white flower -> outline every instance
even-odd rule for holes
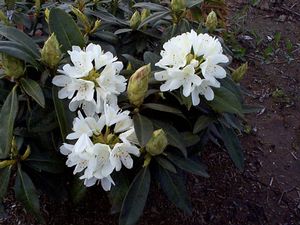
[[[157,66],[163,69],[163,70],[154,74],[156,80],[165,82],[160,87],[161,92],[172,91],[181,88],[182,90],[182,94],[186,97],[192,96],[193,105],[196,105],[200,103],[199,95],[204,95],[207,100],[212,100],[214,97],[212,86],[216,88],[220,87],[220,82],[216,79],[221,79],[226,77],[226,70],[221,66],[219,64],[228,62],[228,58],[224,55],[221,43],[215,38],[207,34],[198,34],[192,30],[191,32],[185,33],[172,38],[163,45],[164,50],[161,51],[162,59],[155,65]]]
[[[127,169],[131,169],[133,166],[133,160],[130,155],[131,154],[138,156],[140,155],[139,149],[135,146],[124,143],[117,143],[114,147],[112,151],[110,159],[113,166],[115,167],[116,171],[118,171],[121,169],[122,165],[123,164]]]
[[[97,113],[103,113],[103,104],[117,104],[117,96],[126,90],[126,80],[124,76],[119,75],[119,74],[123,67],[122,62],[117,61],[117,57],[115,57],[109,52],[104,53],[100,45],[97,45],[90,43],[84,51],[78,46],[72,46],[72,51],[68,51],[72,65],[68,64],[64,65],[61,70],[57,70],[61,74],[54,77],[52,83],[63,88],[58,92],[58,97],[61,99],[67,98],[72,99],[69,105],[69,110],[74,111],[81,106],[85,113],[85,114],[91,116]]]
[[[119,171],[123,165],[129,169],[133,167],[133,160],[130,155],[131,154],[138,156],[140,154],[139,150],[136,146],[138,142],[134,131],[133,122],[129,115],[129,111],[121,111],[119,108],[104,104],[104,113],[99,117],[95,115],[92,117],[85,117],[79,112],[73,123],[73,132],[68,135],[66,139],[74,140],[74,144],[70,144],[64,143],[60,149],[61,153],[68,156],[66,164],[69,168],[75,166],[73,173],[81,173],[80,179],[84,180],[84,184],[89,187],[100,182],[104,190],[109,190],[114,183],[110,175],[112,174],[114,170]]]

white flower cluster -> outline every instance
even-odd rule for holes
[[[52,81],[56,86],[63,87],[58,93],[58,97],[61,99],[67,98],[72,99],[69,105],[69,110],[74,111],[80,107],[84,110],[85,114],[91,116],[97,113],[102,113],[104,104],[108,104],[113,106],[117,106],[117,96],[126,90],[126,79],[118,73],[124,68],[122,62],[118,61],[111,52],[104,53],[100,45],[96,45],[92,43],[86,47],[85,51],[77,46],[72,46],[72,51],[68,51],[71,61],[74,65],[67,64],[63,66],[62,70],[57,71],[63,75],[56,75]],[[96,101],[95,98],[95,92],[96,94]]]
[[[207,34],[198,34],[193,30],[190,32],[184,33],[172,38],[164,44],[161,53],[162,59],[155,65],[165,70],[155,73],[155,79],[159,81],[165,81],[160,88],[161,91],[171,91],[182,87],[182,92],[185,97],[191,96],[193,105],[198,105],[200,101],[199,95],[204,95],[207,100],[213,100],[214,94],[212,87],[217,88],[221,86],[218,80],[226,77],[226,72],[223,67],[217,64],[226,63],[230,60],[223,54],[223,50],[220,42]]]
[[[61,147],[61,153],[68,156],[68,159],[66,163],[68,167],[76,166],[74,170],[74,174],[84,172],[80,179],[84,179],[84,184],[87,186],[93,186],[99,179],[104,190],[108,191],[114,183],[110,175],[114,170],[119,172],[122,166],[123,165],[130,170],[133,166],[133,160],[130,155],[140,156],[140,151],[136,146],[138,142],[134,131],[133,122],[129,115],[129,111],[122,111],[118,110],[108,105],[104,105],[104,113],[99,117],[83,117],[79,110],[78,117],[74,119],[73,126],[73,133],[70,133],[67,137],[68,140],[75,140],[75,144],[70,144],[64,143]]]
[[[92,186],[100,181],[104,190],[108,191],[114,183],[111,174],[115,171],[120,171],[123,165],[129,169],[133,167],[133,160],[130,155],[140,156],[140,154],[132,120],[129,115],[129,111],[121,111],[117,104],[117,96],[126,90],[126,79],[118,73],[124,68],[122,62],[120,62],[109,52],[104,53],[100,45],[90,44],[83,50],[76,46],[72,46],[72,51],[68,51],[73,65],[67,64],[63,66],[62,70],[57,70],[63,75],[58,75],[54,77],[52,83],[62,88],[58,93],[58,97],[61,99],[67,98],[72,99],[69,105],[70,111],[75,111],[81,107],[87,117],[84,117],[78,110],[78,117],[73,120],[73,132],[69,134],[66,138],[74,143],[72,144],[64,143],[60,149],[61,153],[68,156],[66,164],[69,168],[75,166],[74,174],[81,173],[80,179],[83,179],[86,186]]]

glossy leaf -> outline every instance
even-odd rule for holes
[[[141,146],[145,146],[148,141],[151,137],[154,129],[153,130],[153,125],[151,121],[146,117],[138,113],[133,116],[133,119],[135,131],[136,134],[138,139]]]
[[[222,139],[227,150],[236,167],[240,170],[243,170],[244,166],[244,154],[239,140],[233,128],[228,128],[222,125],[219,129]]]
[[[148,167],[144,167],[136,176],[130,186],[126,196],[123,203],[120,215],[119,221],[119,225],[131,225],[136,224],[143,211],[146,202],[150,187],[150,180],[151,182],[150,172]]]
[[[112,187],[108,194],[109,199],[111,204],[111,212],[112,214],[119,213],[121,210],[122,204],[128,191],[129,187],[129,183],[127,177],[122,173],[114,173],[112,177],[115,183],[114,187],[113,185]]]
[[[9,40],[17,42],[27,49],[31,54],[31,55],[37,57],[35,58],[39,58],[40,57],[40,53],[39,48],[32,39],[23,32],[19,30],[14,27],[9,26],[5,26],[1,25],[0,28],[0,35],[4,36],[5,37]]]
[[[242,112],[242,107],[240,102],[236,95],[235,95],[229,90],[223,87],[219,87],[221,88],[214,89],[215,96],[213,100],[214,101],[209,101],[208,104],[216,111],[221,113],[224,112],[233,113],[237,114],[242,117],[243,117]]]
[[[158,156],[154,157],[154,158],[160,166],[169,171],[173,173],[177,173],[177,171],[174,165],[169,161],[163,157],[161,156]]]
[[[144,106],[142,107],[154,110],[163,112],[170,113],[183,117],[184,117],[181,111],[176,108],[162,104],[154,103],[147,103],[142,105]]]
[[[14,188],[15,193],[16,195],[16,199],[22,203],[28,211],[32,213],[36,218],[39,222],[44,223],[46,223],[45,222],[40,212],[40,207],[38,195],[33,183],[29,176],[23,171],[21,170],[21,166],[19,166]]]
[[[179,208],[185,212],[190,215],[192,214],[192,210],[191,206],[185,186],[185,185],[182,179],[179,175],[173,174],[172,175],[165,169],[161,167],[159,167],[159,180],[161,187],[168,198],[168,199],[173,203]]]
[[[87,187],[84,184],[83,180],[80,180],[78,176],[74,176],[76,177],[73,177],[72,183],[71,185],[70,192],[73,203],[78,204],[85,196],[87,191]]]
[[[206,166],[199,162],[196,162],[188,158],[183,158],[170,153],[167,153],[167,158],[173,162],[176,166],[190,173],[194,173],[193,174],[202,176],[208,178],[209,176],[206,170]]]
[[[1,180],[0,185],[0,202],[2,202],[2,201],[5,196],[6,195],[9,182],[11,173],[11,166],[7,167],[6,167],[0,170],[0,182]]]
[[[144,10],[144,8],[148,9],[152,11],[166,11],[170,10],[166,7],[162,6],[162,5],[149,2],[140,2],[133,5],[133,7],[139,8],[143,8]]]
[[[156,12],[152,14],[148,17],[142,22],[141,23],[138,28],[139,29],[140,29],[147,24],[152,23],[154,23],[170,14],[170,11],[165,11],[161,12]]]
[[[205,0],[186,0],[186,4],[187,8],[191,8],[197,6],[201,7],[200,6],[200,4]]]
[[[39,84],[35,81],[28,78],[21,78],[20,81],[21,86],[25,92],[35,100],[40,106],[44,108],[45,106],[45,100],[43,92]]]
[[[55,33],[56,37],[58,41],[61,45],[61,49],[64,53],[71,49],[73,45],[83,47],[85,44],[84,39],[78,27],[70,15],[64,11],[58,8],[52,8],[49,15],[49,27],[51,31],[51,32]]]
[[[16,87],[18,86],[15,86],[12,90],[11,92],[6,99],[1,109],[0,114],[0,159],[3,159],[7,157],[11,149],[11,145],[13,133],[13,130],[15,119],[17,115],[18,109],[18,101]]]
[[[66,103],[62,100],[58,98],[58,88],[54,86],[52,88],[52,93],[53,101],[57,119],[59,124],[62,138],[64,140],[71,129],[73,116],[72,115],[72,114],[65,104]]]
[[[215,118],[208,116],[204,115],[200,115],[202,116],[199,116],[194,125],[193,132],[194,134],[198,133],[208,127],[210,123],[211,123],[216,120],[215,119]]]

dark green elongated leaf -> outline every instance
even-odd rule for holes
[[[177,171],[174,165],[169,161],[163,157],[159,156],[158,156],[154,157],[154,158],[160,166],[168,170],[173,173],[177,173]]]
[[[137,137],[141,146],[145,146],[149,139],[150,139],[154,129],[153,130],[153,125],[151,121],[146,117],[138,113],[139,114],[135,114],[133,117],[134,126]]]
[[[192,210],[191,206],[185,186],[185,185],[182,179],[179,175],[173,174],[172,175],[165,169],[161,167],[159,167],[159,179],[161,187],[166,195],[167,195],[168,199],[173,203],[179,208],[185,212],[190,215],[192,214]]]
[[[11,92],[6,99],[1,109],[0,114],[0,159],[3,159],[7,157],[10,151],[11,147],[12,138],[15,119],[17,115],[18,109],[18,103],[17,92],[16,90],[17,86],[15,86],[12,90]]]
[[[73,177],[71,188],[71,194],[72,202],[76,204],[78,204],[85,196],[87,191],[87,187],[84,184],[83,180],[80,180],[78,176],[74,176],[76,177]]]
[[[202,116],[199,116],[194,125],[193,132],[194,134],[198,133],[209,126],[209,124],[213,122],[214,120],[215,122],[215,118],[208,116],[204,115],[200,115]]]
[[[114,32],[115,35],[117,35],[130,32],[133,30],[129,28],[122,28],[124,29],[119,29]]]
[[[156,68],[155,65],[160,59],[161,57],[158,55],[152,52],[148,51],[146,51],[143,56],[143,57],[145,64],[149,64],[150,62],[152,70],[154,70]]]
[[[70,111],[64,103],[66,103],[64,101],[58,98],[58,88],[54,86],[52,88],[52,93],[53,101],[57,118],[59,124],[62,137],[62,138],[65,142],[65,139],[70,130],[71,130],[72,122],[73,117],[71,112]]]
[[[169,145],[170,145],[179,149],[186,158],[187,156],[187,152],[184,141],[183,140],[180,134],[177,130],[176,128],[169,124],[161,121],[155,120],[155,125],[158,129],[161,128],[166,132]]]
[[[40,106],[44,108],[45,106],[45,100],[43,92],[41,88],[37,82],[28,78],[21,78],[20,81],[20,83],[25,92],[35,100]]]
[[[243,105],[242,108],[243,113],[257,113],[265,108],[262,106],[257,106]]]
[[[105,31],[101,31],[103,30],[99,31],[98,31],[93,34],[94,35],[100,39],[101,40],[105,41],[114,45],[116,45],[117,44],[119,40],[117,35],[111,32]]]
[[[201,3],[205,0],[186,0],[186,4],[187,8],[191,8],[198,5],[200,8],[200,3]]]
[[[234,129],[230,128],[228,128],[222,125],[222,126],[219,127],[219,130],[222,137],[222,139],[227,150],[236,167],[240,170],[243,170],[244,166],[244,156],[242,148],[239,140],[235,133]]]
[[[4,168],[0,170],[0,182],[1,180],[0,185],[0,201],[1,203],[6,194],[10,178],[11,172],[11,166]]]
[[[161,104],[155,103],[145,103],[147,104],[143,104],[144,109],[145,108],[152,109],[158,111],[169,113],[171,113],[179,116],[184,117],[181,111],[173,107]]]
[[[144,62],[133,57],[133,56],[126,54],[122,54],[122,56],[126,58],[126,61],[127,59],[129,63],[130,62],[134,70],[136,70],[144,65]]]
[[[166,7],[162,6],[162,5],[149,2],[140,2],[135,4],[134,3],[133,7],[138,8],[144,8],[148,9],[152,11],[168,11],[170,10]]]
[[[26,48],[20,44],[16,42],[8,41],[0,41],[0,51],[1,53],[5,53],[9,55],[24,61],[30,64],[35,67],[35,68],[40,69],[41,67],[34,57],[30,54]]]
[[[44,223],[46,223],[45,222],[40,212],[40,207],[38,195],[33,183],[32,182],[29,176],[23,171],[22,170],[20,164],[18,167],[18,171],[15,184],[14,189],[16,195],[16,199],[22,203],[28,211],[32,213],[36,218],[39,222]]]
[[[4,36],[5,37],[9,40],[14,41],[19,43],[27,49],[31,54],[37,58],[38,58],[40,57],[40,53],[39,48],[32,39],[23,32],[15,28],[16,27],[6,26],[2,25],[1,27],[0,25],[0,35]]]
[[[51,173],[61,173],[64,169],[65,168],[64,164],[60,158],[54,155],[52,155],[47,152],[40,152],[32,151],[32,152],[28,158],[24,161],[25,164],[34,169],[40,172],[43,171]]]
[[[199,135],[191,133],[193,132],[188,132],[188,131],[186,132],[182,132],[181,135],[185,143],[186,148],[187,147],[189,147],[193,146],[199,142],[200,142],[201,138],[200,139]]]
[[[61,48],[63,52],[66,52],[71,49],[73,45],[82,47],[86,44],[85,43],[84,39],[78,27],[70,15],[64,11],[58,8],[52,8],[49,15],[49,25],[51,32],[55,33],[56,36],[59,43],[61,44]]]
[[[119,225],[131,225],[136,224],[143,211],[146,202],[150,187],[150,180],[151,182],[150,172],[148,167],[144,167],[136,176],[130,186],[127,194],[123,202],[120,215],[119,221]]]
[[[118,18],[113,15],[106,10],[107,9],[102,8],[98,8],[98,10],[96,11],[89,9],[87,9],[83,12],[87,15],[92,15],[96,17],[102,19],[100,20],[107,24],[122,25],[128,26],[128,22]]]
[[[170,14],[170,11],[164,11],[162,12],[156,12],[152,14],[148,17],[139,25],[138,29],[140,29],[145,25],[150,23],[154,23],[159,20]]]
[[[111,205],[111,212],[112,214],[119,213],[121,210],[123,200],[124,200],[129,188],[129,183],[127,177],[122,173],[114,173],[112,176],[113,180],[115,181],[115,185],[113,186],[112,187],[108,194]]]
[[[208,178],[209,176],[206,170],[206,166],[199,162],[196,162],[188,158],[184,158],[168,153],[167,156],[167,158],[171,160],[176,166],[188,172]]]
[[[214,101],[209,101],[208,104],[216,111],[220,113],[221,113],[225,112],[238,114],[239,116],[243,117],[241,103],[236,95],[235,95],[229,90],[223,87],[221,87],[214,89],[214,92],[215,96],[213,100]]]

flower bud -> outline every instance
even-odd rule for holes
[[[41,52],[42,61],[50,68],[52,69],[56,68],[61,58],[61,52],[59,46],[59,44],[54,33],[53,33],[48,39],[45,43],[43,48]]]
[[[206,27],[209,31],[213,31],[217,28],[218,22],[217,16],[215,12],[213,11],[211,11],[208,15],[206,19],[205,25]]]
[[[141,13],[141,22],[143,22],[146,18],[150,16],[150,10],[148,9],[143,9]]]
[[[20,60],[19,59],[9,55],[3,53],[2,56],[2,66],[4,70],[6,76],[8,76],[16,79],[22,76],[24,73],[25,68],[24,67],[24,63]]]
[[[185,11],[186,7],[186,1],[184,0],[172,0],[171,3],[171,7],[172,11],[176,14],[180,14]]]
[[[130,26],[132,29],[136,29],[139,25],[141,21],[141,16],[139,12],[137,11],[135,11],[135,12],[132,16],[130,20]]]
[[[148,89],[148,86],[149,76],[151,72],[151,68],[150,64],[149,64],[140,68],[130,77],[127,90],[128,97],[131,104],[137,107],[139,107],[143,102]]]
[[[232,79],[236,82],[238,82],[242,80],[244,76],[248,69],[248,63],[245,63],[243,64],[235,70],[233,71],[232,75]]]
[[[164,151],[168,144],[168,141],[165,132],[164,133],[163,129],[158,129],[153,132],[152,136],[146,145],[146,151],[152,155],[153,156],[161,154]]]

